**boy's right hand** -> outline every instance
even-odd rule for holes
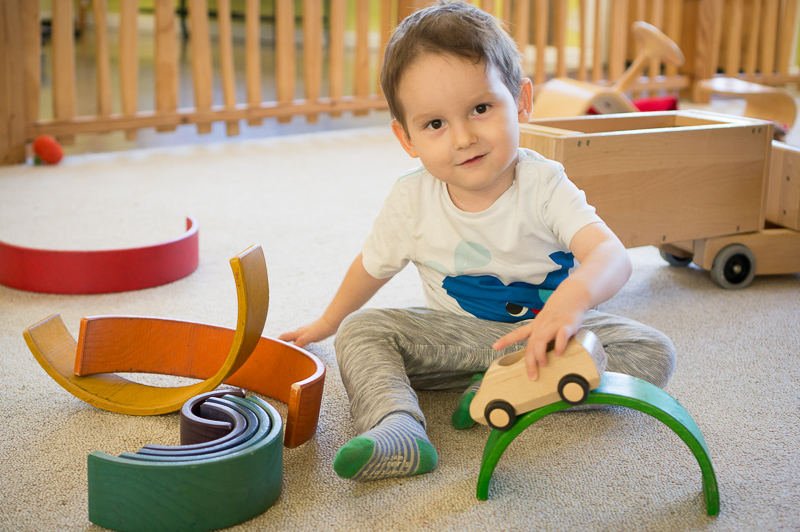
[[[293,342],[298,347],[303,347],[310,343],[321,341],[331,336],[336,333],[337,328],[330,325],[323,316],[317,320],[307,325],[300,327],[294,331],[282,334],[277,338],[282,341]]]

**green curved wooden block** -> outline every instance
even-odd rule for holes
[[[586,403],[625,406],[645,413],[663,422],[685,442],[696,458],[701,469],[704,495],[708,515],[717,515],[719,511],[719,492],[716,478],[706,443],[700,430],[691,416],[678,401],[656,386],[632,376],[606,371],[600,386],[590,393]],[[493,430],[488,439],[484,450],[477,488],[477,499],[487,500],[491,478],[498,461],[509,444],[524,430],[538,420],[552,413],[571,407],[563,400],[521,415],[508,431]]]
[[[170,531],[203,532],[232,526],[257,516],[267,510],[280,497],[283,474],[283,424],[279,413],[270,405],[256,396],[242,397],[225,396],[225,400],[240,409],[246,409],[257,419],[258,427],[251,438],[227,452],[176,458],[172,460],[141,455],[131,458],[124,455],[118,457],[101,452],[94,452],[88,456],[89,505],[89,520],[97,525],[123,532],[143,532]]]

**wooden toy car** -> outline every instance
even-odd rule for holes
[[[692,262],[711,273],[712,279],[724,288],[745,288],[757,275],[800,273],[800,149],[773,140],[773,125],[767,121],[699,111],[640,113],[535,120],[520,126],[520,144],[563,164],[570,179],[586,193],[587,200],[627,247],[656,245],[671,265],[687,265]]]
[[[539,377],[533,381],[527,375],[524,350],[508,354],[494,361],[485,374],[482,382],[470,405],[470,415],[476,421],[499,430],[507,430],[513,425],[518,416],[534,409],[562,400],[572,405],[582,404],[588,396],[589,391],[598,387],[607,364],[607,356],[597,337],[590,331],[581,329],[568,343],[563,354],[559,356],[552,354],[553,344],[548,346],[548,364],[539,368]]]

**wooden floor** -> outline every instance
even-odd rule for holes
[[[356,117],[348,112],[336,118],[321,114],[315,123],[308,123],[305,117],[297,116],[288,123],[281,124],[275,119],[267,119],[259,126],[248,126],[245,121],[240,124],[240,134],[235,137],[227,137],[224,123],[215,123],[211,133],[199,135],[194,125],[180,126],[175,132],[157,133],[154,128],[139,131],[135,140],[127,140],[122,132],[76,136],[74,145],[64,147],[66,154],[118,151],[144,148],[220,142],[232,139],[249,139],[381,125],[388,125],[391,119],[387,110]],[[94,35],[90,20],[76,40],[77,96],[77,115],[92,115],[96,113],[95,48]],[[139,43],[140,54],[139,75],[139,107],[142,111],[155,109],[154,57],[153,42],[143,30]],[[264,101],[275,100],[274,57],[274,28],[270,22],[263,22],[261,31],[264,78],[262,82]],[[53,115],[52,77],[51,73],[52,41],[45,36],[43,43],[42,68],[42,88],[40,98],[40,114],[42,119],[50,119]],[[181,40],[179,47],[179,107],[191,107],[193,98],[189,40]],[[244,21],[234,19],[234,60],[237,70],[237,101],[244,102]],[[117,52],[118,35],[113,24],[109,29],[110,55],[112,59],[112,90],[115,97],[113,112],[120,112],[118,73],[114,59]],[[140,13],[139,29],[153,27],[153,16]],[[214,87],[214,105],[223,104],[222,89],[218,81]],[[373,50],[371,62],[376,75],[379,61],[377,50]],[[298,72],[302,72],[302,50],[298,48]],[[298,83],[297,98],[302,98],[302,84]],[[215,35],[215,22],[211,23],[211,30]],[[218,68],[218,58],[214,57],[215,68]],[[352,68],[352,64],[346,64],[344,68]]]

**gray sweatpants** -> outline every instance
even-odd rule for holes
[[[494,359],[525,347],[525,342],[515,344],[502,351],[495,351],[491,346],[496,340],[525,323],[501,323],[424,308],[403,309],[364,309],[352,314],[341,324],[335,342],[337,360],[350,403],[351,412],[358,435],[370,429],[389,413],[400,410],[409,412],[425,425],[414,389],[425,390],[464,391],[474,373],[484,372]],[[640,378],[663,388],[673,373],[676,357],[674,345],[663,333],[630,319],[590,310],[582,326],[592,331],[599,339],[608,355],[607,371],[620,372]]]

